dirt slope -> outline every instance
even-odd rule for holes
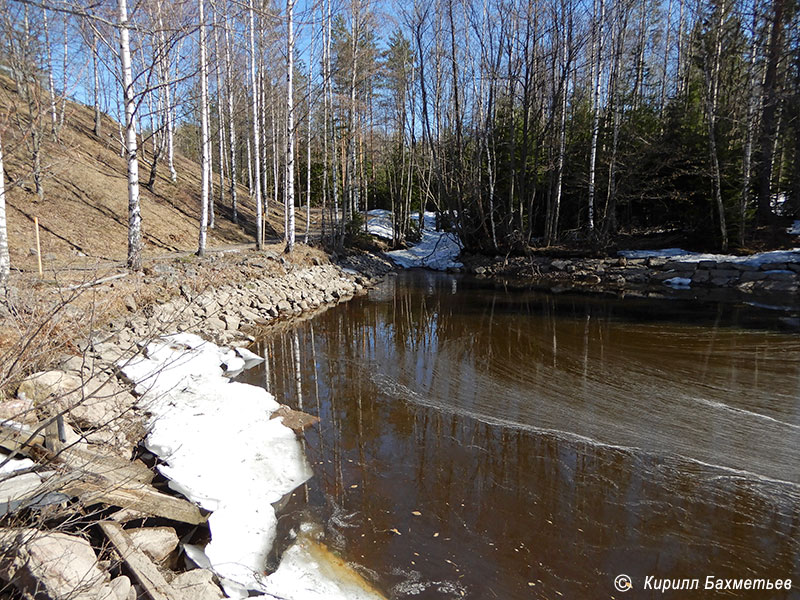
[[[127,195],[126,162],[120,155],[118,124],[104,116],[100,139],[93,134],[93,113],[90,107],[68,102],[64,127],[57,143],[49,133],[50,116],[45,111],[40,122],[46,138],[43,146],[44,198],[41,202],[33,189],[30,154],[26,146],[28,136],[21,133],[17,115],[24,115],[23,127],[28,129],[27,112],[11,80],[0,76],[0,134],[3,142],[10,250],[13,268],[29,272],[36,269],[34,217],[39,217],[44,268],[48,270],[124,260],[127,249]],[[141,206],[146,257],[196,249],[199,223],[200,165],[178,154],[175,161],[179,181],[171,183],[166,164],[160,165],[154,193],[141,186]],[[209,247],[251,243],[255,237],[254,210],[246,187],[239,186],[240,225],[233,224],[230,219],[230,196],[225,193],[225,206],[219,205],[218,179],[215,173],[214,184],[218,226],[209,233]],[[270,206],[268,237],[282,235],[283,210],[281,206]],[[148,142],[140,153],[140,179],[148,180],[152,147]],[[42,106],[47,107],[47,98],[42,95]]]

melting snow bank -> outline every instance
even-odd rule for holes
[[[773,251],[744,256],[700,253],[687,251],[679,248],[670,248],[661,250],[641,250],[619,251],[619,255],[629,259],[662,258],[686,262],[715,261],[757,267],[764,264],[791,263],[800,263],[800,248],[796,248],[786,251]]]
[[[208,520],[212,541],[202,550],[187,547],[187,551],[217,574],[230,598],[246,598],[249,590],[276,595],[287,599],[314,598],[381,598],[374,594],[337,593],[337,583],[325,577],[320,560],[303,560],[302,549],[285,552],[292,561],[269,577],[264,574],[264,566],[275,539],[277,520],[273,504],[313,476],[301,446],[292,430],[270,416],[280,405],[264,388],[230,381],[231,372],[261,359],[249,352],[241,356],[192,334],[175,334],[146,345],[144,356],[118,365],[134,384],[140,403],[150,414],[146,447],[166,463],[158,467],[172,488],[212,513]],[[283,576],[287,569],[291,569],[292,577]]]
[[[419,243],[405,250],[390,251],[386,253],[391,260],[403,268],[427,268],[435,270],[446,270],[450,268],[462,268],[463,264],[456,261],[462,249],[460,241],[455,234],[435,230],[436,222],[435,212],[424,212],[422,236]],[[375,209],[368,212],[368,233],[389,240],[393,239],[392,214],[389,210]],[[411,215],[412,220],[418,220],[419,214],[415,213]]]

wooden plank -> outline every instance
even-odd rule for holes
[[[166,580],[150,559],[136,547],[130,537],[119,524],[114,522],[105,521],[98,524],[111,543],[116,549],[127,568],[149,597],[153,600],[175,600],[182,597]]]
[[[0,446],[7,449],[35,459],[53,459],[55,455],[49,450],[44,447],[45,437],[42,432],[34,434],[27,428],[20,428],[5,424],[0,424]]]
[[[102,455],[93,451],[84,443],[74,443],[54,452],[45,447],[45,436],[42,432],[34,434],[27,428],[20,429],[12,426],[0,425],[0,446],[43,462],[48,461],[65,464],[73,469],[100,475],[118,484],[125,484],[131,482],[149,483],[153,478],[153,472],[140,460],[133,461],[111,455]]]
[[[101,477],[91,477],[93,478],[70,482],[64,486],[62,491],[67,494],[78,497],[85,505],[104,504],[132,510],[151,515],[189,524],[198,524],[203,523],[207,520],[207,516],[203,515],[197,506],[183,499],[162,493],[146,484],[115,485],[111,482]]]
[[[133,462],[113,456],[102,456],[78,445],[73,445],[55,454],[43,447],[44,436],[8,426],[0,426],[0,445],[48,464],[61,464],[66,466],[66,480],[63,486],[53,490],[77,497],[86,505],[105,504],[190,524],[200,524],[207,520],[198,507],[184,499],[162,493],[148,484],[152,479],[152,471],[140,461]]]

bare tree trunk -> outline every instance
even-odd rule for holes
[[[230,190],[232,213],[232,219],[234,223],[238,223],[237,188],[236,134],[232,75],[232,68],[231,61],[227,14],[226,13],[225,26],[225,72],[226,93],[228,116],[228,127],[230,162]]]
[[[771,184],[773,172],[774,150],[777,128],[777,121],[776,117],[779,100],[777,95],[778,63],[780,59],[782,50],[784,0],[772,0],[772,16],[767,61],[763,89],[763,100],[762,104],[758,180],[758,218],[761,223],[768,223],[772,220],[771,197]]]
[[[593,86],[593,122],[590,155],[588,201],[587,229],[590,236],[594,234],[595,185],[597,146],[599,132],[600,100],[603,67],[602,62],[602,28],[604,17],[604,0],[594,0],[594,11],[595,17],[594,21],[593,60],[594,79]]]
[[[758,88],[756,63],[758,42],[758,18],[759,0],[753,0],[753,19],[751,31],[751,41],[748,68],[748,100],[745,127],[745,141],[743,155],[742,186],[740,204],[739,245],[743,247],[747,225],[747,211],[749,203],[752,152],[758,96],[757,90]]]
[[[263,221],[261,187],[260,158],[260,136],[258,102],[258,86],[256,74],[255,17],[255,11],[254,0],[249,0],[249,14],[250,26],[249,30],[251,58],[250,65],[250,74],[253,99],[252,104],[253,128],[253,149],[255,158],[253,182],[255,186],[256,220],[256,241],[257,249],[261,250],[263,246]]]
[[[58,122],[56,102],[56,96],[54,84],[54,79],[52,65],[52,56],[47,15],[47,9],[42,7],[42,22],[45,39],[45,44],[47,67],[50,102],[50,107],[52,126],[52,135],[56,139],[58,130]]]
[[[347,176],[348,198],[348,214],[344,215],[347,221],[353,217],[359,206],[359,195],[358,184],[356,180],[357,167],[356,160],[356,91],[358,60],[358,38],[360,34],[359,27],[359,0],[351,0],[352,9],[351,20],[351,57],[352,61],[350,83],[350,113],[349,117],[350,127],[348,142],[348,159]]]
[[[204,15],[204,0],[199,0],[199,41],[200,63],[200,100],[201,124],[201,214],[197,255],[202,257],[205,253],[206,243],[206,231],[209,215],[209,206],[213,201],[210,188],[211,183],[210,144],[209,134],[208,87],[208,70],[206,56],[206,31]]]
[[[295,212],[294,208],[295,196],[294,182],[295,176],[295,140],[294,117],[293,79],[294,57],[294,25],[293,20],[294,0],[287,0],[286,6],[287,22],[287,119],[286,134],[287,138],[286,147],[286,202],[285,209],[287,218],[285,235],[286,243],[286,252],[291,254],[295,243]]]
[[[135,116],[136,104],[134,96],[130,49],[130,39],[126,0],[118,0],[118,15],[120,31],[120,53],[125,110],[125,146],[127,157],[128,198],[128,242],[127,265],[131,270],[138,271],[142,269],[142,254],[143,244],[141,228],[141,220],[139,190],[139,169],[137,151]]]
[[[60,106],[58,130],[56,133],[57,138],[58,134],[64,123],[67,96],[68,76],[68,52],[69,48],[68,43],[68,12],[63,12],[63,42],[62,81],[61,102]]]
[[[167,155],[168,167],[170,174],[170,179],[174,184],[177,180],[177,173],[174,164],[174,115],[172,103],[172,85],[169,80],[169,60],[165,56],[164,63],[164,71],[165,75],[164,88],[164,104],[167,140]],[[181,41],[178,45],[177,55],[180,56]],[[178,62],[176,59],[176,70]],[[163,36],[162,43],[164,43]]]
[[[725,18],[726,4],[723,0],[717,9],[719,16],[715,27],[713,55],[709,56],[708,49],[704,53],[704,69],[706,84],[707,121],[708,127],[710,161],[711,161],[715,203],[718,214],[721,240],[721,249],[727,252],[728,240],[725,213],[721,189],[721,177],[716,136],[716,127],[718,104],[719,78],[722,44],[722,29]]]
[[[5,182],[3,158],[2,146],[2,142],[0,139],[0,286],[4,286],[10,276],[10,261],[7,231],[5,188]]]
[[[562,61],[559,105],[560,103],[559,145],[556,172],[556,178],[551,203],[550,212],[545,234],[546,244],[550,245],[558,236],[558,229],[563,176],[566,148],[566,132],[567,98],[569,79],[570,50],[569,48],[570,36],[568,32],[572,24],[567,21],[572,19],[570,15],[563,15],[563,27],[561,43],[562,47]],[[562,2],[562,10],[566,12],[566,4]]]
[[[314,26],[312,20],[311,35],[311,44],[308,73],[307,96],[307,105],[308,113],[307,117],[306,172],[306,222],[304,238],[304,243],[308,244],[309,240],[310,220],[311,179],[312,168],[311,167],[312,117],[312,84],[315,47]]]
[[[93,31],[92,38],[92,51],[93,73],[93,96],[94,118],[94,135],[99,138],[101,135],[101,114],[99,94],[100,83],[99,83],[98,60],[97,35]]]
[[[664,54],[662,68],[662,81],[660,94],[659,111],[661,119],[663,120],[665,106],[668,75],[669,56],[671,36],[671,17],[673,0],[669,0],[667,10],[665,30],[665,39]]]

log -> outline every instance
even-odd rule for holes
[[[128,461],[122,458],[100,455],[78,445],[68,447],[55,454],[44,447],[44,435],[7,425],[0,425],[0,446],[27,456],[49,465],[62,465],[66,467],[62,485],[50,489],[76,497],[85,505],[105,504],[190,524],[200,524],[207,520],[198,507],[184,499],[162,493],[148,484],[154,475],[142,461]]]
[[[114,522],[105,521],[99,523],[100,528],[117,551],[125,565],[133,577],[152,600],[175,600],[182,597],[166,580],[152,561],[141,551],[135,545],[130,537],[119,524]]]
[[[62,491],[69,495],[77,497],[84,505],[105,504],[125,509],[129,509],[149,515],[194,525],[203,523],[207,520],[207,516],[203,515],[197,506],[183,499],[165,494],[146,484],[131,484],[124,486],[115,486],[105,478],[99,477],[93,477],[89,479],[71,481],[64,486]]]

